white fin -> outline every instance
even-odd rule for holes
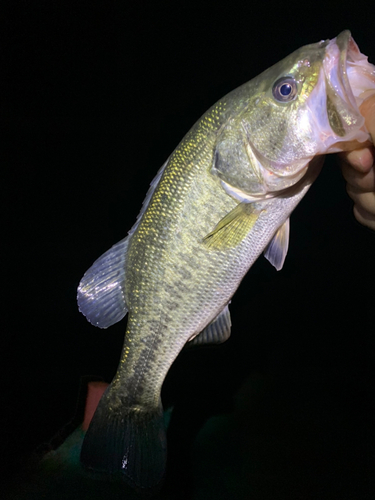
[[[288,250],[289,242],[289,238],[290,222],[289,217],[275,234],[271,241],[264,252],[265,257],[278,271],[282,269]]]
[[[132,235],[137,228],[143,215],[146,210],[168,162],[168,159],[159,170],[157,174],[153,180],[147,193],[140,212],[135,223],[129,232],[127,237],[119,242],[97,259],[84,275],[79,285],[77,295],[78,307],[90,323],[101,328],[106,328],[120,321],[128,312],[125,302],[124,292],[125,284],[125,262],[128,244]]]
[[[187,345],[192,346],[210,344],[220,344],[226,341],[230,337],[231,331],[231,319],[228,305],[226,305],[216,318],[202,331],[191,339],[189,341]]]
[[[90,323],[101,328],[106,328],[118,322],[126,315],[127,311],[124,295],[125,277],[125,261],[129,239],[129,235],[119,242],[97,259],[84,275],[79,285],[77,295],[78,307]]]

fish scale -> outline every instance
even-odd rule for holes
[[[79,308],[93,324],[106,328],[129,314],[122,355],[116,375],[101,400],[83,442],[81,461],[87,469],[119,476],[135,488],[156,488],[164,476],[166,457],[166,442],[160,393],[169,368],[185,344],[222,343],[231,335],[231,322],[228,305],[247,271],[262,252],[278,271],[282,268],[288,249],[290,215],[319,173],[325,153],[341,150],[347,141],[353,144],[365,141],[369,136],[359,109],[362,91],[375,90],[375,69],[360,52],[347,30],[336,38],[303,47],[220,100],[189,131],[154,179],[136,222],[126,238],[115,245],[94,263],[84,276],[77,291]],[[346,75],[346,59],[350,65],[350,74]]]
[[[122,368],[118,374],[120,387],[125,387],[121,380],[129,380],[129,373],[136,372],[139,378],[147,378],[147,372],[156,372],[149,358],[151,350],[154,355],[158,352],[163,362],[152,384],[147,383],[147,393],[138,395],[143,404],[148,404],[147,397],[151,397],[152,405],[159,398],[162,381],[170,365],[183,345],[199,326],[192,323],[186,330],[192,310],[199,305],[192,302],[192,288],[196,294],[199,289],[195,271],[198,265],[208,270],[217,265],[211,262],[210,255],[206,263],[203,256],[199,254],[199,258],[191,258],[202,246],[202,239],[209,229],[213,228],[221,217],[235,206],[236,202],[223,193],[218,179],[211,179],[207,183],[215,139],[215,135],[220,125],[218,109],[223,109],[224,105],[220,103],[182,142],[171,157],[163,176],[137,229],[133,235],[129,246],[126,264],[126,302],[130,312],[125,340],[125,349],[129,347],[127,339],[135,352],[134,339],[139,335],[147,339],[147,345],[141,343],[140,350],[134,356],[134,362],[129,362],[129,355],[122,357]],[[198,204],[215,207],[211,214],[200,227],[194,222],[189,224],[190,214],[197,210]],[[186,262],[190,262],[190,280],[182,277],[186,268]],[[223,210],[218,213],[218,199],[221,195]],[[179,294],[185,297],[184,303],[175,302]],[[162,310],[169,311],[173,310],[173,317],[167,313],[163,314]],[[184,329],[183,336],[179,335],[182,324]],[[163,262],[169,262],[168,267],[164,266]],[[203,284],[205,277],[199,276]],[[186,303],[189,307],[182,310]],[[168,198],[168,205],[163,201]]]

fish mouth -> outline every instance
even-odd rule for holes
[[[323,60],[323,71],[326,94],[326,117],[328,121],[327,126],[320,129],[325,151],[330,153],[352,148],[355,142],[365,142],[369,137],[364,125],[364,118],[361,114],[359,109],[364,99],[375,92],[375,66],[369,63],[366,56],[361,53],[350,32],[346,30],[341,33],[334,39],[327,43],[325,56]]]
[[[346,30],[336,37],[336,44],[340,51],[340,58],[338,66],[338,72],[341,77],[344,93],[353,106],[359,107],[368,96],[375,93],[375,66],[369,62],[367,57],[361,53],[357,45],[351,35],[350,31]]]
[[[338,35],[337,37],[328,43],[327,48],[326,56],[323,62],[324,71],[329,87],[344,101],[353,108],[353,111],[357,111],[358,107],[353,94],[347,71],[347,63],[348,59],[354,62],[357,55],[361,55],[361,54],[351,35],[350,31],[346,30]]]

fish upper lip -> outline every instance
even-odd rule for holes
[[[321,83],[325,85],[328,121],[321,120],[321,132],[324,139],[322,143],[327,152],[334,152],[343,150],[343,141],[347,142],[352,141],[363,142],[368,139],[368,133],[364,124],[364,118],[359,110],[364,98],[364,93],[370,90],[375,93],[375,68],[360,51],[349,30],[345,30],[327,44],[322,64]]]
[[[355,97],[350,84],[347,72],[347,58],[355,60],[355,56],[360,54],[358,47],[354,41],[349,30],[345,30],[327,44],[326,53],[323,63],[324,71],[327,82],[336,95],[348,104],[349,104],[353,112],[359,112]]]
[[[375,92],[375,68],[360,51],[349,30],[345,30],[327,44],[326,53],[323,63],[324,71],[327,83],[336,96],[345,102],[351,112],[359,114],[359,107],[363,101],[362,92],[369,91]]]
[[[358,108],[357,104],[349,78],[347,70],[347,64],[348,60],[352,60],[353,62],[357,59],[362,55],[357,45],[353,39],[349,30],[346,30],[338,35],[336,39],[336,43],[340,51],[339,70],[339,75],[341,78],[342,83],[345,94],[348,99],[353,107]]]

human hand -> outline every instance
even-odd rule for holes
[[[374,230],[375,230],[375,150],[374,146],[375,142],[375,94],[364,101],[361,107],[361,112],[365,118],[366,127],[371,136],[373,144],[365,143],[362,148],[347,152],[340,153],[340,162],[343,175],[347,183],[347,192],[354,202],[353,213],[358,222]]]

